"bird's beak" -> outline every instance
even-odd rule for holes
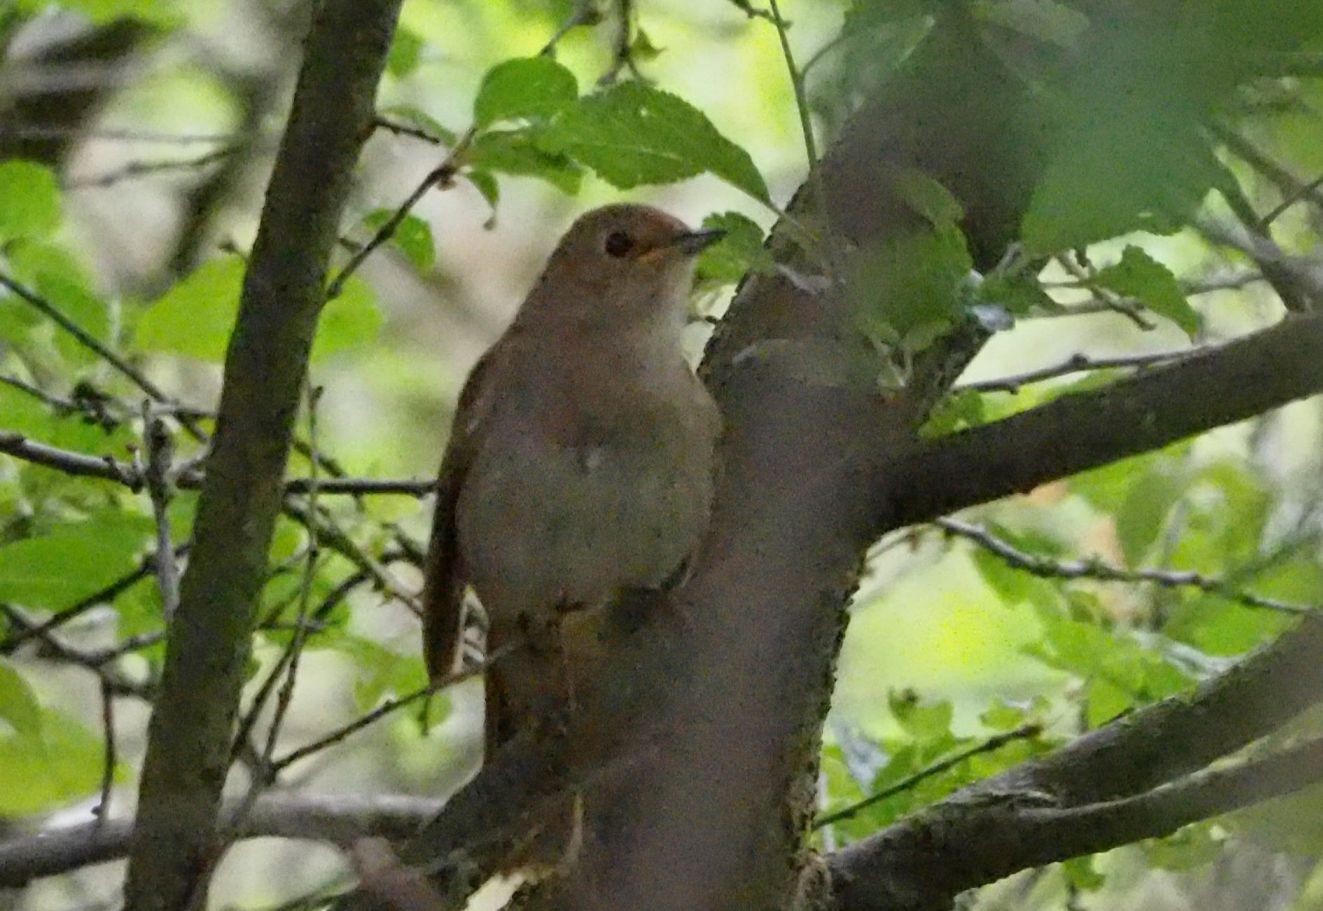
[[[722,239],[727,231],[717,229],[686,232],[681,234],[672,242],[674,246],[686,255],[695,255]]]

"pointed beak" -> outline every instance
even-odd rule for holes
[[[727,233],[723,230],[714,229],[686,232],[679,235],[672,244],[686,255],[695,255],[722,239]]]

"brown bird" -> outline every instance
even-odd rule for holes
[[[566,233],[510,326],[474,368],[461,394],[438,482],[438,497],[426,564],[423,599],[425,657],[434,680],[455,671],[466,587],[472,585],[488,616],[486,687],[485,749],[488,759],[502,743],[555,708],[572,703],[575,670],[561,640],[561,623],[568,612],[599,607],[627,590],[659,587],[681,571],[708,524],[720,419],[715,403],[683,358],[681,342],[696,254],[722,236],[718,231],[694,231],[656,208],[614,204],[582,215]]]

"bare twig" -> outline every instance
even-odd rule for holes
[[[173,558],[173,546],[168,508],[172,496],[170,475],[173,450],[173,442],[165,422],[151,413],[150,404],[144,402],[144,434],[147,450],[147,461],[143,475],[152,506],[156,530],[157,554],[161,555],[156,575],[162,599],[163,618],[168,625],[179,603],[179,573],[177,564]]]
[[[1157,325],[1143,315],[1142,308],[1137,303],[1117,294],[1109,289],[1098,286],[1092,275],[1071,256],[1061,255],[1056,258],[1058,263],[1084,286],[1094,293],[1103,309],[1118,313],[1129,319],[1141,330],[1148,331],[1155,329]],[[1081,312],[1081,308],[1072,308],[1072,312]]]
[[[272,763],[272,771],[276,774],[295,762],[338,743],[357,732],[392,714],[455,684],[482,674],[489,667],[524,645],[523,641],[515,640],[496,650],[482,663],[461,670],[444,678],[433,681],[426,686],[404,696],[385,700],[381,705],[352,722],[317,740],[291,751]]]
[[[929,778],[944,773],[972,757],[995,751],[1009,743],[1038,736],[1041,732],[1041,726],[1035,723],[1028,723],[1014,730],[994,735],[933,764],[880,791],[874,793],[837,811],[817,818],[812,825],[815,830],[852,817],[867,808],[889,798],[908,791]]]
[[[66,189],[105,188],[124,181],[165,173],[196,170],[218,162],[233,154],[235,149],[229,145],[199,155],[189,159],[158,161],[132,161],[117,169],[95,176],[69,178],[63,183]]]
[[[1194,588],[1248,607],[1265,609],[1297,616],[1314,616],[1320,612],[1314,607],[1291,603],[1246,592],[1221,579],[1190,571],[1150,569],[1127,570],[1093,559],[1069,561],[1057,561],[1022,551],[979,526],[948,518],[938,520],[935,524],[949,534],[969,540],[1013,567],[1042,578],[1067,579],[1089,579],[1108,582],[1147,583],[1169,588]]]
[[[409,213],[428,191],[435,187],[446,189],[452,186],[476,133],[476,127],[470,127],[456,142],[442,162],[427,175],[399,207],[364,246],[355,252],[327,286],[326,299],[334,299],[342,292],[345,284],[371,253],[389,241]]]
[[[84,140],[99,140],[167,144],[181,144],[230,143],[236,139],[235,134],[173,133],[141,129],[111,127],[86,129],[81,126],[56,126],[37,124],[15,124],[11,125],[0,125],[0,139],[31,140],[73,138]]]
[[[1058,364],[995,379],[968,383],[955,387],[955,391],[971,390],[981,392],[1017,392],[1025,385],[1072,374],[1097,370],[1127,368],[1141,369],[1158,364],[1166,363],[1207,350],[1213,346],[1182,350],[1107,357],[1095,357],[1081,353],[1076,353]]]
[[[103,769],[99,799],[92,812],[97,821],[102,822],[108,819],[111,795],[114,782],[114,774],[117,763],[117,757],[113,694],[109,686],[103,680],[100,685],[101,710],[104,742]]]
[[[415,138],[433,145],[442,145],[446,144],[446,139],[418,127],[397,121],[379,114],[373,120],[374,128],[381,129],[394,134]]]

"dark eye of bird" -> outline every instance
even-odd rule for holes
[[[633,240],[625,232],[618,231],[610,233],[606,238],[604,246],[606,253],[613,257],[619,258],[625,256],[634,246]]]

